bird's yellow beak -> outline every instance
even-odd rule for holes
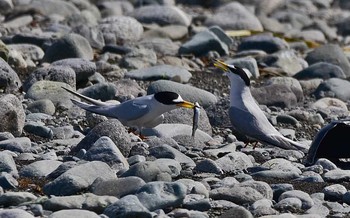
[[[192,109],[195,107],[195,104],[187,101],[183,101],[182,103],[176,104],[176,106],[187,108]]]
[[[228,70],[228,68],[227,64],[217,59],[215,59],[214,62],[214,66],[224,71],[225,72],[229,71]]]

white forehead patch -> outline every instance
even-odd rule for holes
[[[173,102],[177,103],[181,103],[184,102],[184,101],[180,95],[178,95],[178,98],[173,100]]]

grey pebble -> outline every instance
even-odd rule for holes
[[[342,181],[347,180],[350,178],[350,170],[335,169],[327,172],[323,175],[324,180],[328,182],[338,182]]]
[[[274,215],[279,213],[274,209],[272,207],[273,204],[271,200],[267,199],[260,199],[262,200],[258,200],[252,204],[249,208],[249,209],[254,216],[258,217],[266,215]]]
[[[53,104],[51,100],[47,99],[42,99],[33,102],[27,105],[29,106],[27,108],[30,112],[35,113],[42,113],[50,115],[52,115],[54,114],[56,109],[54,104]]]
[[[92,193],[96,194],[97,195],[104,196],[102,195],[114,196],[118,198],[121,198],[127,195],[135,194],[137,190],[139,190],[142,186],[146,184],[144,180],[138,177],[134,176],[130,176],[128,177],[120,178],[116,178],[105,180],[99,179],[95,180],[90,189]]]
[[[60,82],[43,80],[35,83],[30,87],[25,96],[25,98],[29,98],[34,100],[47,99],[51,100],[54,104],[56,107],[61,106],[66,108],[70,108],[73,105],[69,98],[72,98],[72,95],[61,88],[62,87],[64,87],[68,89],[73,89],[68,84]]]
[[[62,164],[62,162],[54,160],[39,160],[25,166],[20,169],[19,174],[22,177],[34,178],[39,177],[45,177],[54,171],[58,167]]]
[[[22,83],[16,72],[12,69],[10,65],[1,58],[0,59],[0,79],[1,77],[0,88],[6,93],[12,93],[16,91],[21,87]]]
[[[285,171],[281,170],[265,170],[267,171],[262,171],[251,174],[253,177],[254,178],[267,178],[284,179],[288,180],[295,179],[300,177],[300,175],[299,173],[294,171],[294,172]]]
[[[285,198],[277,202],[274,206],[274,208],[280,211],[295,211],[295,212],[301,209],[302,207],[302,202],[299,198],[293,197],[287,197],[289,198]]]
[[[100,218],[100,216],[95,213],[91,211],[79,209],[66,209],[68,210],[63,210],[57,211],[49,215],[48,218],[55,218],[68,217],[85,218]]]
[[[151,6],[146,6],[135,9],[132,13],[132,16],[142,23],[155,23],[160,25],[161,26],[170,25],[170,24],[174,25],[178,25],[189,26],[191,21],[191,18],[183,11],[179,8],[172,6],[167,6],[149,5]]]
[[[298,103],[299,102],[302,102],[304,99],[304,95],[303,90],[298,80],[295,79],[291,77],[275,77],[268,79],[266,83],[267,85],[274,84],[279,84],[284,85],[290,88],[297,98]]]
[[[7,150],[18,152],[22,153],[23,152],[29,151],[31,147],[31,140],[27,137],[21,137],[17,138],[0,141],[0,148]]]
[[[51,182],[47,183],[43,188],[44,193],[48,195],[70,195],[75,194],[89,187],[93,183],[96,178],[110,179],[116,177],[115,173],[112,170],[107,164],[99,161],[93,161],[79,165],[78,165],[68,170]]]
[[[320,216],[321,217],[325,217],[329,216],[330,212],[330,211],[327,206],[324,205],[320,203],[318,203],[316,204],[305,212],[308,214],[316,214]]]
[[[162,55],[166,55],[173,56],[177,55],[180,45],[174,42],[170,39],[166,38],[145,38],[139,42],[139,45],[146,48],[150,49],[156,52],[157,54]]]
[[[178,40],[184,38],[188,33],[188,28],[182,25],[168,25],[164,26],[160,26],[153,29],[147,30],[146,29],[142,37],[149,38],[165,38],[174,40]]]
[[[109,218],[130,217],[138,217],[151,218],[153,217],[151,213],[139,200],[137,196],[133,195],[127,195],[114,203],[110,205],[104,210],[103,214],[108,216]]]
[[[250,211],[241,206],[236,206],[226,211],[221,215],[218,217],[223,218],[239,217],[244,218],[253,218],[253,216],[250,212]]]
[[[86,83],[88,79],[88,77],[92,76],[96,71],[96,64],[93,62],[87,59],[83,58],[64,58],[66,59],[58,60],[56,61],[51,63],[51,66],[64,66],[69,67],[73,69],[76,75],[76,80],[77,84]]]
[[[200,161],[197,163],[193,170],[196,172],[203,173],[209,173],[220,174],[218,175],[223,174],[223,172],[222,170],[214,160],[209,159],[205,159],[201,161]]]
[[[118,148],[126,158],[129,154],[131,147],[131,140],[129,135],[125,129],[124,125],[121,124],[119,120],[115,119],[111,119],[100,123],[91,130],[76,146],[71,149],[71,153],[77,153],[79,150],[84,149],[89,149],[100,137],[105,136],[109,137],[116,144]]]
[[[186,190],[187,190],[186,186],[181,183],[177,182],[165,182],[157,181],[155,182],[150,182],[146,184],[137,191],[136,195],[140,201],[145,207],[151,211],[158,209],[163,209],[169,207],[176,207],[180,205],[184,199],[186,194]]]
[[[76,166],[78,164],[74,161],[68,161],[61,163],[58,167],[45,177],[52,180],[58,177],[65,172],[72,168]]]
[[[189,210],[200,211],[208,211],[211,207],[210,203],[209,198],[205,198],[201,195],[193,194],[187,194],[185,198],[182,205],[183,205],[183,207]]]
[[[25,118],[27,122],[28,121],[31,121],[40,123],[44,123],[49,120],[52,120],[53,118],[53,116],[43,113],[30,113],[28,114],[27,114]]]
[[[28,5],[29,8],[36,8],[39,10],[41,10],[43,15],[48,16],[52,15],[52,14],[56,13],[60,15],[70,17],[68,16],[79,13],[79,9],[72,4],[74,3],[68,2],[63,2],[63,3],[50,0],[47,2],[44,0],[35,0]],[[57,10],[57,8],[60,8],[60,10]]]
[[[18,177],[18,172],[16,164],[12,156],[6,152],[2,151],[1,153],[0,151],[0,166],[1,172],[6,172],[14,176]]]
[[[255,15],[250,12],[245,6],[238,2],[233,2],[223,5],[216,10],[213,16],[206,19],[204,24],[207,26],[217,25],[226,30],[227,29],[239,30],[244,29],[252,30],[261,31],[263,28],[260,22]]]
[[[325,195],[325,200],[334,201],[342,200],[343,199],[343,195],[347,192],[347,190],[343,185],[339,184],[334,184],[332,185],[326,186],[322,191]]]
[[[51,46],[46,49],[44,57],[43,56],[43,61],[51,63],[58,60],[69,58],[83,58],[88,60],[92,60],[93,58],[93,51],[87,39],[80,35],[74,33],[70,33],[70,34],[65,35],[55,41]]]
[[[4,207],[15,206],[16,206],[23,203],[32,201],[37,199],[37,198],[34,194],[27,192],[15,192],[9,191],[5,193],[3,193],[0,197],[0,204],[4,206]]]
[[[315,49],[308,53],[305,59],[309,64],[310,65],[321,61],[336,65],[342,68],[342,69],[346,76],[346,78],[349,77],[350,67],[350,62],[349,62],[340,46],[336,44],[327,44],[319,47]]]
[[[15,138],[12,133],[8,132],[0,132],[0,141],[4,140],[11,139]]]
[[[342,69],[338,66],[337,65],[325,62],[317,62],[306,68],[296,73],[293,77],[299,80],[303,80],[319,78],[323,79],[336,78],[346,78],[345,74]]]
[[[316,183],[317,182],[324,182],[324,180],[321,175],[318,174],[314,172],[310,171],[305,171],[302,175],[302,177],[295,179],[295,181],[310,182]]]
[[[209,52],[212,51],[216,51],[221,55],[223,56],[228,54],[229,52],[229,46],[225,42],[221,41],[217,34],[209,29],[200,32],[195,35],[188,41],[181,45],[181,46],[178,51],[179,55],[193,54],[197,56],[201,56],[205,55]],[[222,32],[222,36],[226,33]]]
[[[327,80],[326,80],[319,85],[315,91],[315,95],[317,99],[319,99],[325,97],[334,97],[344,101],[346,101],[350,99],[350,92],[348,91],[350,86],[350,82],[346,80],[338,78],[331,78]]]
[[[322,166],[324,170],[334,170],[338,168],[334,163],[329,160],[324,158],[319,158],[321,159],[318,159],[314,165],[320,165]]]
[[[19,43],[17,44],[11,44],[7,45],[9,49],[11,49],[19,51],[22,53],[25,59],[29,59],[33,61],[39,61],[43,58],[44,54],[44,51],[38,46],[31,44],[23,43]]]
[[[29,75],[23,84],[23,87],[24,91],[28,91],[33,84],[38,81],[45,80],[61,82],[66,83],[72,87],[73,88],[77,87],[76,86],[76,75],[74,71],[71,67],[67,66],[63,66],[51,65],[47,67],[42,67],[35,70]]]
[[[297,55],[294,50],[282,50],[277,52],[276,52],[267,56],[266,55],[265,64],[271,67],[276,67],[284,72],[289,76],[293,76],[298,72],[308,66],[308,63],[303,59],[298,56]]]
[[[111,196],[100,196],[90,193],[86,193],[86,194],[66,196],[53,196],[43,202],[43,208],[46,210],[53,211],[57,211],[69,209],[82,209],[92,211],[96,213],[102,213],[105,208],[106,207],[111,204],[115,203],[118,199],[118,198]]]
[[[140,80],[148,80],[167,79],[171,80],[176,77],[178,80],[178,82],[185,83],[187,83],[192,76],[193,75],[184,68],[175,66],[167,65],[159,65],[151,67],[142,69],[133,70],[126,73],[124,77],[129,78]]]
[[[195,181],[191,179],[180,179],[175,182],[178,182],[184,184],[187,188],[187,194],[196,194],[201,195],[207,198],[209,197],[209,192],[208,190],[203,183],[196,181]]]
[[[83,89],[79,90],[79,93],[86,96],[91,98],[100,100],[102,101],[113,100],[117,94],[117,86],[112,83],[98,83],[91,86],[89,86]]]
[[[125,68],[136,69],[140,69],[152,66],[156,64],[157,62],[157,54],[152,49],[148,49],[143,47],[138,47],[140,48],[134,48],[129,52],[125,55],[124,54],[120,62],[120,66]]]
[[[74,137],[76,132],[75,131],[73,127],[74,126],[68,125],[66,126],[62,126],[51,128],[51,129],[53,133],[53,138],[58,139],[69,139]]]
[[[137,176],[144,180],[146,182],[161,180],[163,179],[164,174],[168,175],[169,177],[165,178],[165,179],[169,178],[171,174],[175,177],[179,175],[181,168],[180,164],[178,162],[176,167],[171,169],[168,164],[175,163],[177,162],[171,159],[162,159],[166,161],[163,161],[158,162],[152,161],[141,162],[133,165],[125,172],[120,176],[122,177]],[[161,165],[161,164],[165,164],[166,165]],[[162,163],[165,162],[167,163]]]
[[[307,209],[311,208],[314,204],[314,202],[311,198],[310,195],[305,192],[298,190],[290,190],[292,191],[287,191],[281,194],[280,198],[279,196],[279,201],[286,198],[290,198],[292,197],[299,198],[302,202],[302,209]]]
[[[215,161],[216,163],[225,173],[241,171],[253,166],[253,164],[250,158],[245,154],[241,152],[232,152],[222,157]]]
[[[81,24],[74,27],[73,27],[72,31],[77,34],[81,35],[87,39],[90,44],[92,48],[98,49],[102,49],[104,47],[105,43],[102,31],[97,27],[99,26],[90,26],[85,24]]]
[[[129,168],[129,165],[126,159],[115,144],[110,138],[106,136],[103,136],[97,140],[87,151],[85,155],[84,154],[83,159],[90,161],[102,161],[108,164],[112,167],[115,165],[120,165],[120,168],[127,169]]]
[[[0,175],[0,187],[1,187],[6,190],[11,189],[15,189],[18,185],[18,181],[13,177],[14,176],[6,172],[1,172]]]
[[[345,203],[349,204],[350,200],[350,191],[347,191],[343,196],[342,201]]]
[[[269,106],[275,106],[283,108],[290,108],[297,105],[297,101],[298,101],[297,97],[290,87],[286,85],[280,84],[271,84],[256,88],[255,88],[251,90],[252,94],[259,104]]]
[[[166,144],[162,144],[164,145],[155,146],[149,149],[150,155],[151,155],[157,158],[168,158],[173,159],[177,161],[181,164],[183,164],[188,167],[193,167],[195,166],[195,162],[189,157],[182,153],[176,149]]]
[[[107,17],[101,20],[99,24],[98,23],[98,28],[102,33],[106,44],[116,44],[121,41],[126,42],[135,42],[141,39],[141,37],[143,33],[143,28],[140,22],[135,19],[135,18],[128,16],[110,16],[112,17]],[[131,25],[134,28],[130,28]]]
[[[259,34],[257,35],[251,36],[246,38],[242,40],[238,47],[238,51],[250,50],[254,49],[256,50],[260,50],[264,51],[268,53],[272,53],[289,48],[288,44],[283,40],[277,37],[275,37],[269,34]]]
[[[209,194],[209,197],[215,200],[226,200],[230,201],[239,205],[247,203],[251,204],[260,199],[264,198],[262,194],[260,192],[253,188],[249,187],[240,187],[239,185],[235,185],[235,186],[229,188],[225,187],[220,188],[212,189]]]
[[[7,94],[0,97],[0,102],[2,106],[0,108],[0,117],[2,118],[2,122],[0,124],[0,131],[2,132],[6,131],[11,133],[15,136],[21,136],[24,125],[25,119],[25,113],[22,105],[20,101],[15,95],[11,94]]]
[[[33,122],[29,121],[31,122],[26,122],[23,129],[25,132],[29,133],[45,138],[49,139],[53,138],[53,133],[52,129],[48,127],[36,122]]]
[[[324,97],[320,99],[319,99],[311,105],[311,107],[319,111],[320,111],[330,117],[334,116],[347,116],[348,114],[347,106],[345,102],[339,99],[335,98],[328,97]],[[316,117],[315,120],[317,119]],[[310,121],[312,120],[311,118]]]
[[[265,182],[261,181],[247,180],[249,181],[245,181],[239,184],[238,185],[238,186],[243,187],[250,187],[256,190],[262,194],[264,198],[266,198],[268,200],[272,200],[273,198],[273,191],[270,186]]]
[[[180,208],[176,208],[168,214],[169,216],[178,217],[188,217],[205,218],[209,218],[209,215],[207,213],[199,211],[193,210],[189,210]]]
[[[236,144],[232,143],[218,147],[220,148],[207,149],[202,152],[208,157],[218,159],[218,158],[223,156],[236,150]]]
[[[8,217],[25,218],[33,218],[35,217],[31,214],[25,211],[26,210],[19,209],[13,208],[15,209],[4,209],[0,211],[0,216],[3,217]]]

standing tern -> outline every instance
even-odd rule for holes
[[[192,109],[196,107],[193,103],[186,101],[177,93],[167,91],[155,93],[155,94],[138,97],[124,102],[120,104],[110,104],[93,99],[63,87],[62,88],[74,95],[90,103],[89,104],[72,99],[71,100],[74,104],[88,111],[98,114],[118,119],[123,125],[137,129],[137,133],[141,136],[142,128],[152,128],[162,123],[164,117],[163,113],[176,109],[178,107],[182,107]]]
[[[308,150],[305,146],[288,138],[284,137],[281,133],[277,131],[274,127],[268,120],[264,113],[256,102],[251,93],[250,88],[250,80],[247,74],[243,69],[236,66],[227,64],[219,60],[215,60],[214,66],[224,71],[229,78],[231,83],[230,96],[230,102],[229,115],[231,123],[234,129],[250,138],[263,144],[267,144],[290,150],[300,150],[304,152]]]

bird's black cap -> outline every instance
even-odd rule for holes
[[[162,92],[159,92],[154,94],[154,98],[159,102],[168,105],[175,105],[181,103],[181,101],[177,101],[175,100],[179,99],[180,95],[174,92],[166,91]]]
[[[241,68],[236,66],[228,65],[228,68],[231,72],[236,74],[240,76],[243,80],[247,86],[250,86],[250,80],[246,72]]]

